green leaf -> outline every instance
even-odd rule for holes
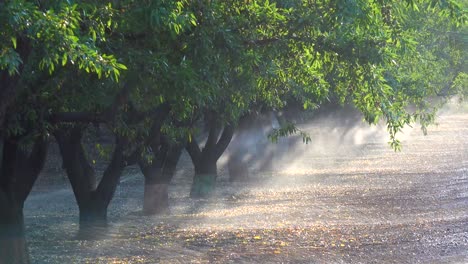
[[[11,37],[11,40],[14,48],[16,49],[17,45],[17,41],[16,37],[12,36],[14,37]]]
[[[67,55],[65,52],[62,56],[62,66],[65,66],[67,62]]]
[[[126,65],[118,63],[117,62],[116,67],[122,70],[127,70],[127,69]]]

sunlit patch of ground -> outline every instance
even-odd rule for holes
[[[210,199],[196,201],[188,199],[191,169],[183,166],[171,188],[171,215],[151,217],[141,216],[142,176],[132,172],[125,176],[109,209],[110,226],[105,232],[105,238],[98,241],[79,241],[73,239],[77,229],[77,209],[70,188],[60,184],[50,189],[38,185],[26,203],[25,211],[28,239],[33,263],[468,263],[468,113],[445,113],[439,117],[439,126],[433,127],[425,138],[418,129],[405,130],[403,152],[395,153],[389,149],[380,130],[367,131],[364,138],[349,140],[362,128],[354,128],[353,133],[329,123],[338,135],[347,135],[342,143],[333,142],[320,146],[313,146],[309,151],[302,146],[291,150],[294,154],[278,157],[277,171],[253,175],[250,183],[228,183],[225,174],[220,177],[216,194]]]

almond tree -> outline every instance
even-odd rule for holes
[[[98,12],[106,18],[108,7],[104,5],[85,6],[62,3],[42,5],[38,2],[18,1],[0,1],[0,68],[0,150],[2,154],[0,178],[0,257],[1,263],[28,263],[29,261],[24,234],[23,205],[44,163],[47,147],[47,130],[44,125],[48,109],[40,103],[40,98],[46,96],[39,89],[44,82],[61,67],[66,65],[79,71],[117,79],[119,75],[119,70],[126,68],[112,56],[101,53],[96,45],[96,35],[103,34],[106,28],[99,26],[107,23],[93,16]],[[91,19],[97,24],[87,24]]]

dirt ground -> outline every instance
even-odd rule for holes
[[[57,172],[54,182],[40,180],[25,204],[25,213],[30,254],[33,263],[468,263],[468,113],[460,111],[444,111],[438,118],[439,125],[431,128],[425,137],[418,128],[405,130],[402,136],[404,146],[402,152],[395,153],[388,147],[385,131],[378,127],[370,129],[360,125],[343,128],[343,121],[321,120],[303,128],[311,133],[313,144],[306,146],[284,146],[285,154],[277,157],[274,170],[262,173],[254,173],[248,183],[229,183],[222,166],[216,193],[211,199],[193,201],[188,198],[192,170],[186,156],[170,189],[171,215],[151,217],[141,215],[143,184],[143,178],[136,169],[128,169],[109,209],[110,228],[101,232],[106,236],[100,241],[79,241],[74,239],[77,229],[78,211],[70,188],[61,172]]]

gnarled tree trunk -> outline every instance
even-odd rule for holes
[[[209,118],[208,122],[209,128],[209,132],[207,140],[203,149],[200,149],[199,145],[196,139],[194,138],[187,144],[186,148],[190,156],[195,169],[195,173],[190,195],[193,198],[200,198],[207,197],[214,192],[217,175],[217,161],[226,149],[232,139],[234,132],[234,127],[231,125],[225,125],[221,133],[221,127],[215,119],[216,118]]]
[[[59,130],[54,133],[57,140],[63,160],[63,164],[70,182],[79,208],[79,220],[80,226],[78,238],[85,239],[94,239],[99,238],[102,234],[100,231],[107,226],[107,209],[117,187],[121,175],[126,165],[124,154],[124,145],[121,139],[117,138],[111,161],[104,172],[103,177],[97,186],[94,170],[87,159],[81,141],[84,131],[83,127],[76,127],[72,128]]]

